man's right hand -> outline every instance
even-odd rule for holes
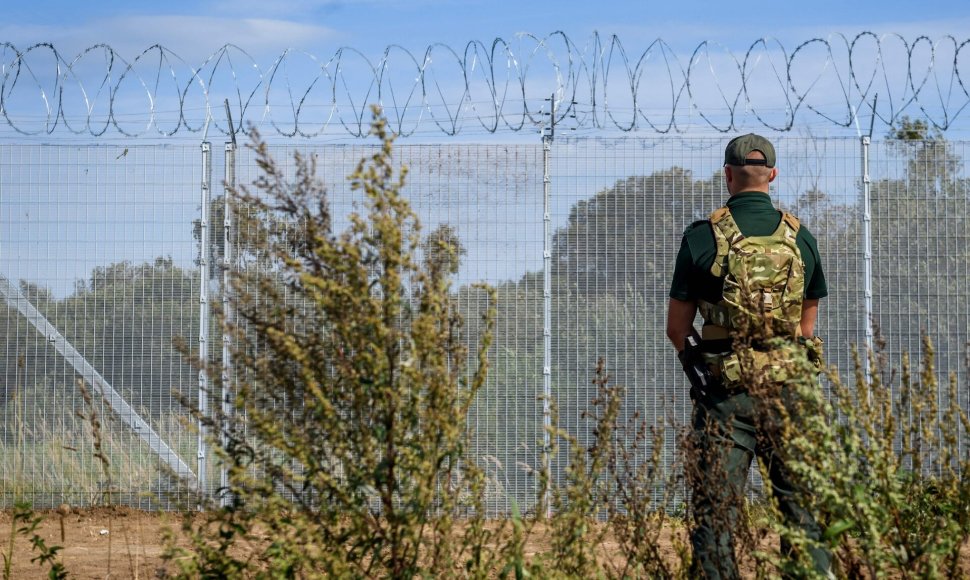
[[[695,332],[686,337],[684,344],[685,348],[678,353],[678,357],[693,389],[697,390],[702,396],[710,393],[716,380],[703,358],[699,338]]]

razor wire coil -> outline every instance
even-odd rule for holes
[[[970,39],[918,37],[911,41],[898,34],[878,35],[872,32],[807,39],[788,52],[780,41],[762,37],[737,54],[715,41],[700,42],[686,57],[660,38],[639,52],[627,51],[619,37],[594,34],[580,46],[562,31],[544,37],[522,34],[511,40],[471,41],[460,50],[436,42],[418,54],[399,45],[388,46],[374,62],[358,49],[342,47],[326,60],[304,51],[286,49],[265,68],[240,46],[228,43],[194,66],[164,45],[152,45],[130,60],[107,44],[95,44],[69,58],[49,42],[21,49],[8,42],[0,42],[0,118],[12,131],[26,136],[64,132],[95,137],[115,133],[128,137],[230,132],[221,107],[228,98],[237,132],[254,128],[284,137],[366,136],[370,124],[369,103],[380,103],[394,130],[405,136],[428,130],[446,134],[538,131],[553,122],[565,128],[621,132],[682,133],[694,127],[726,133],[750,126],[788,132],[809,121],[850,128],[863,116],[892,127],[903,115],[923,116],[934,129],[947,131],[970,102],[961,56]]]

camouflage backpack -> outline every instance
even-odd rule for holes
[[[805,267],[796,240],[800,224],[795,216],[784,212],[780,224],[771,235],[744,237],[727,207],[714,211],[710,219],[718,252],[710,269],[713,276],[723,279],[722,301],[717,304],[702,302],[700,308],[706,324],[719,326],[729,331],[738,331],[755,344],[777,337],[799,337],[805,278]],[[741,382],[745,358],[761,369],[778,366],[786,357],[781,352],[772,354],[761,349],[746,349],[743,353],[735,349],[735,353],[724,353],[710,361],[727,384]]]

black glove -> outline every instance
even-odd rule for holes
[[[716,380],[703,358],[702,353],[698,339],[695,335],[690,335],[685,340],[685,348],[677,354],[679,359],[692,387],[692,391],[696,391],[701,395],[705,396],[710,393]]]

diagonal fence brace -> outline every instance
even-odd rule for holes
[[[187,483],[193,490],[198,488],[198,480],[196,475],[178,455],[100,374],[46,318],[42,313],[35,308],[21,291],[4,276],[0,274],[0,295],[27,320],[82,377],[100,394],[122,421],[147,443],[152,450],[176,475]]]

